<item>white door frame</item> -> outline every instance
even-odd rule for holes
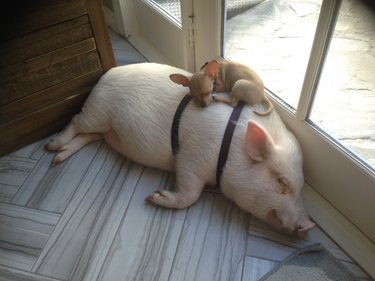
[[[149,61],[168,64],[188,70],[195,71],[195,62],[194,45],[191,41],[191,37],[193,24],[193,0],[181,0],[181,23],[166,13],[153,2],[144,0],[111,0],[115,3],[118,10],[117,14],[111,16],[116,19],[111,22],[119,23],[118,16],[122,21],[122,27],[118,28],[118,32],[126,37],[128,41],[134,45]]]

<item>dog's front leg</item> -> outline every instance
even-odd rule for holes
[[[197,176],[184,172],[180,172],[176,171],[176,191],[161,190],[157,190],[150,195],[144,200],[169,208],[182,209],[190,206],[196,202],[200,196],[203,189],[205,183]]]
[[[238,99],[232,96],[226,97],[218,95],[216,95],[214,100],[218,102],[226,103],[227,104],[233,107],[235,107],[237,105],[238,101]]]

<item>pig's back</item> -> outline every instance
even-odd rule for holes
[[[106,138],[108,143],[115,142],[121,146],[121,150],[116,147],[121,153],[130,158],[145,165],[160,168],[166,170],[173,170],[173,156],[171,150],[170,132],[175,111],[183,97],[189,90],[170,81],[169,75],[176,72],[190,74],[179,69],[170,66],[150,63],[145,63],[113,68],[104,75],[92,92],[84,105],[83,112],[96,118],[95,122],[106,129],[116,133],[119,139],[113,139],[114,133],[107,134],[111,139]]]
[[[149,63],[145,63],[112,68],[101,79],[88,98],[83,108],[84,114],[89,115],[96,119],[95,123],[99,124],[101,132],[112,132],[106,135],[112,139],[106,138],[108,142],[124,155],[135,161],[145,165],[170,171],[174,170],[174,160],[171,148],[171,128],[174,115],[179,103],[188,91],[185,87],[173,83],[169,78],[170,74],[175,73],[190,74],[180,69],[165,65]],[[215,164],[217,160],[219,149],[227,122],[233,109],[225,104],[215,103],[206,108],[199,108],[191,102],[183,113],[180,125],[180,142],[189,152],[189,157],[195,157],[204,161]],[[276,113],[266,117],[255,116],[250,108],[246,107],[241,117],[233,139],[234,145],[242,149],[242,144],[248,119],[254,119],[267,128],[277,126],[279,131],[285,130]],[[209,156],[205,151],[210,151]],[[197,151],[198,146],[201,151]],[[273,128],[271,132],[273,136]]]

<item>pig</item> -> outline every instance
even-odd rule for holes
[[[183,112],[179,127],[179,152],[174,156],[171,147],[171,128],[175,111],[186,92],[185,88],[174,83],[168,78],[171,73],[191,74],[183,70],[167,65],[152,63],[141,63],[131,65],[114,67],[103,75],[88,97],[79,114],[75,115],[64,130],[46,144],[46,149],[57,152],[53,162],[57,164],[64,160],[88,143],[103,138],[107,143],[124,156],[144,165],[176,173],[175,190],[159,190],[151,193],[145,200],[169,208],[186,208],[197,202],[205,185],[216,185],[216,166],[224,131],[233,108],[223,103],[216,103],[206,108],[202,108],[190,102]],[[283,229],[303,235],[316,225],[309,218],[304,208],[300,193],[304,180],[302,167],[303,159],[300,147],[296,139],[283,123],[276,111],[266,116],[256,116],[251,105],[245,105],[235,128],[228,156],[220,182],[220,189],[225,196],[236,203],[243,210],[279,229]]]

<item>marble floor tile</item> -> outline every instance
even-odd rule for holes
[[[20,269],[26,270],[30,270],[36,261],[41,252],[54,229],[60,217],[58,214],[27,208],[6,204],[0,203],[0,265],[9,266]]]
[[[122,36],[113,31],[114,30],[109,29],[112,43],[112,47],[114,52],[116,63],[118,66],[142,62],[146,62],[147,61],[145,57],[141,54]]]
[[[249,256],[246,256],[243,274],[243,279],[241,280],[252,281],[257,281],[270,271],[279,264],[279,263],[265,259],[262,259]]]
[[[100,141],[85,146],[82,150],[65,161],[53,167],[52,162],[55,153],[49,152],[45,152],[22,186],[12,200],[12,204],[20,205],[47,211],[62,213],[65,209],[75,192],[84,175],[100,146]]]
[[[142,166],[127,160],[122,165],[118,175],[112,185],[111,191],[106,200],[105,204],[96,221],[95,225],[98,229],[91,232],[87,245],[84,252],[81,256],[71,276],[71,280],[96,280],[119,227],[127,211],[135,189],[140,179],[143,170]]]
[[[1,266],[0,264],[0,281],[61,281],[61,280],[56,279],[31,273],[29,272],[16,269],[9,267]]]
[[[242,272],[244,263],[249,215],[242,211],[236,206],[221,194],[204,192],[201,196],[200,200],[193,206],[189,208],[181,235],[169,280],[173,281],[178,280],[242,280]]]
[[[35,166],[37,162],[36,160],[15,155],[7,155],[0,158],[0,202],[8,203],[11,202],[14,196],[17,192]]]
[[[146,168],[142,174],[128,208],[126,215],[123,219],[102,267],[99,273],[98,280],[168,280],[169,275],[181,231],[187,210],[175,210],[159,207],[149,203],[144,202],[144,198],[157,188],[167,188],[173,184],[174,180],[170,174],[153,169]]]
[[[33,272],[64,280],[68,280],[75,267],[85,251],[92,234],[96,238],[98,228],[100,229],[102,225],[96,225],[103,213],[109,212],[105,205],[114,203],[107,201],[109,195],[112,190],[112,186],[118,176],[125,159],[105,144],[102,149],[99,150],[80,183],[72,199],[69,203],[60,220],[33,268]]]
[[[47,141],[48,138],[44,139],[42,139],[24,147],[10,154],[12,156],[27,158],[38,160],[40,159],[44,152],[44,145]]]

